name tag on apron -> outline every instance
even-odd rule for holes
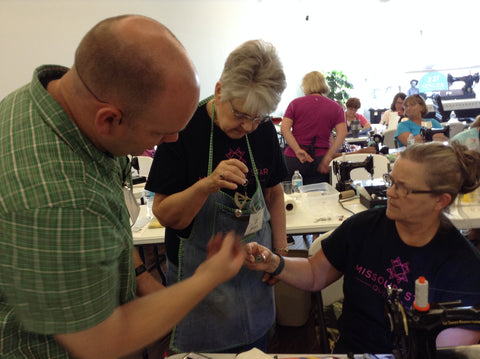
[[[140,211],[140,207],[135,197],[134,196],[133,192],[129,187],[125,186],[122,187],[122,188],[126,205],[130,216],[131,221],[131,225],[133,225],[136,221],[138,217]]]
[[[249,219],[249,223],[245,232],[245,235],[249,235],[258,231],[262,228],[263,224],[264,208],[263,208],[258,211],[250,214]]]

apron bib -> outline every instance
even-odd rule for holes
[[[229,281],[220,285],[211,292],[174,328],[170,345],[172,349],[178,352],[199,352],[220,351],[254,342],[266,334],[274,323],[275,313],[273,287],[261,281],[264,272],[254,271],[242,267],[238,274]],[[206,258],[206,250],[208,242],[214,234],[234,230],[241,236],[244,243],[255,241],[269,248],[272,248],[272,233],[269,223],[270,215],[266,207],[247,135],[246,140],[254,172],[257,189],[252,197],[242,209],[242,216],[238,218],[234,213],[238,208],[233,197],[221,191],[210,195],[194,220],[191,232],[188,238],[178,238],[180,242],[178,267],[167,259],[167,282],[171,284],[192,276],[196,269]],[[250,222],[250,216],[263,212],[261,228],[253,233],[244,235]],[[213,161],[213,118],[212,120],[209,155],[208,175],[212,173]]]

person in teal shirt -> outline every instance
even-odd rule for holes
[[[431,122],[433,129],[441,129],[442,125],[434,119],[425,119],[423,118],[428,112],[426,104],[423,98],[419,95],[411,95],[406,98],[404,102],[405,114],[409,120],[399,123],[395,134],[395,138],[399,147],[403,147],[407,145],[408,136],[409,137],[411,133],[414,137],[416,143],[425,142],[420,133],[422,126],[422,121]],[[434,137],[435,140],[447,140],[442,134],[436,134]]]

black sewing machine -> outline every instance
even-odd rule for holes
[[[419,311],[413,308],[408,310],[404,309],[399,298],[399,294],[401,290],[389,287],[388,292],[389,296],[387,300],[386,308],[386,313],[390,327],[394,346],[395,346],[394,353],[396,359],[433,359],[437,358],[436,340],[437,335],[443,330],[452,327],[470,325],[480,325],[480,304],[475,306],[462,306],[460,301],[456,302],[440,303],[430,304],[430,308],[426,311]]]
[[[363,162],[359,162],[345,161],[344,162],[338,161],[333,161],[332,165],[333,169],[333,173],[337,178],[336,190],[340,191],[340,192],[352,189],[354,189],[352,185],[353,181],[351,178],[350,173],[353,169],[358,168],[363,168],[373,176],[374,171],[373,156],[369,155]]]
[[[450,136],[450,129],[449,125],[445,125],[442,129],[438,129],[426,128],[422,127],[420,133],[425,142],[429,142],[433,141],[433,136],[436,134],[441,133],[445,135],[448,139]],[[431,122],[427,122],[427,125],[428,123],[431,127]]]
[[[473,74],[475,75],[470,75],[458,77],[454,77],[450,74],[447,75],[447,80],[449,89],[454,82],[459,81],[463,81],[464,85],[461,90],[455,90],[441,91],[440,94],[443,100],[459,99],[472,98],[476,97],[475,93],[473,90],[473,84],[479,82],[480,78],[478,73]]]

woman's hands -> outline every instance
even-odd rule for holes
[[[272,252],[267,248],[255,242],[250,242],[245,245],[245,249],[246,255],[245,264],[249,269],[259,271],[263,271],[266,273],[262,279],[263,282],[268,282],[269,286],[274,284],[279,280],[273,277],[268,273],[273,273],[278,267],[280,263],[280,257]]]
[[[298,159],[301,163],[309,162],[310,163],[314,161],[314,160],[306,151],[301,148],[299,148],[299,149],[295,151],[295,154]]]
[[[222,160],[215,169],[209,176],[205,178],[206,183],[210,193],[214,193],[219,191],[223,188],[234,190],[238,188],[238,185],[245,185],[247,182],[246,175],[248,172],[248,168],[245,164],[240,161],[236,159]]]

